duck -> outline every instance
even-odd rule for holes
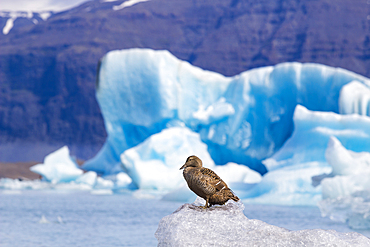
[[[197,195],[202,198],[206,200],[205,206],[200,207],[205,209],[210,207],[214,205],[223,205],[229,200],[239,201],[239,199],[234,193],[227,185],[215,172],[210,169],[204,167],[201,159],[194,155],[188,157],[184,165],[179,169],[182,170],[183,168],[183,176],[187,183],[189,188]]]

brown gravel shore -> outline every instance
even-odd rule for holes
[[[43,162],[34,162],[30,161],[32,162],[26,162],[6,163],[0,163],[0,178],[5,178],[3,177],[10,178],[14,178],[12,179],[19,178],[35,179],[39,178],[39,175],[29,170],[30,167],[34,165]]]

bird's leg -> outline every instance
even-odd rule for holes
[[[206,197],[206,202],[205,206],[198,206],[201,208],[206,209],[210,206],[208,206],[209,197]]]

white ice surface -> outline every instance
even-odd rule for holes
[[[262,246],[290,246],[294,247],[299,246],[370,246],[370,239],[358,233],[340,233],[333,230],[322,230],[318,229],[310,230],[290,231],[280,227],[271,225],[259,220],[250,220],[243,214],[244,204],[230,201],[225,206],[215,206],[205,210],[199,208],[193,204],[184,204],[173,213],[161,219],[155,235],[158,241],[158,246]],[[197,205],[205,203],[197,200]]]

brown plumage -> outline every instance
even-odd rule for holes
[[[189,156],[186,161],[186,162],[180,169],[184,169],[183,175],[190,189],[196,194],[206,200],[205,208],[218,204],[221,205],[225,204],[229,199],[236,201],[240,200],[228,187],[226,183],[214,172],[207,168],[202,167],[202,161],[196,156]]]

